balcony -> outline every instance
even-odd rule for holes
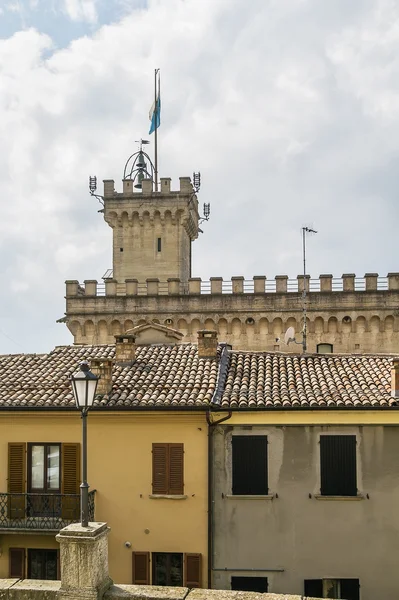
[[[16,494],[0,493],[0,533],[39,533],[37,532],[52,534],[59,532],[63,527],[80,520],[80,496],[68,494],[42,494],[38,493]],[[95,489],[89,492],[89,521],[94,521],[95,507]]]

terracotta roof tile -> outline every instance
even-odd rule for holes
[[[220,406],[225,409],[288,409],[389,407],[392,403],[390,393],[390,375],[392,355],[298,355],[288,354],[232,351],[226,354],[228,362],[220,397]],[[199,359],[196,345],[182,344],[173,346],[164,345],[138,346],[135,361],[131,366],[114,365],[111,393],[96,398],[95,405],[99,407],[155,408],[172,407],[208,407],[213,400],[219,374],[219,361]],[[94,359],[113,360],[115,356],[114,346],[59,346],[47,355],[14,355],[0,356],[0,408],[15,407],[73,407],[74,403],[69,378],[81,361]]]

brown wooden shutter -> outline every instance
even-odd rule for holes
[[[184,470],[184,445],[179,443],[180,444],[169,444],[169,489],[168,493],[172,495],[180,495],[184,493],[184,480],[183,476]]]
[[[21,519],[25,518],[25,497],[24,495],[26,490],[25,486],[26,478],[26,443],[8,443],[8,494],[11,494],[8,499],[8,517],[11,519]]]
[[[9,548],[9,578],[15,578],[24,579],[25,575],[25,548]]]
[[[132,552],[132,583],[139,585],[150,585],[150,552]]]
[[[168,444],[164,443],[154,443],[152,446],[152,461],[153,465],[152,484],[152,494],[168,494]]]
[[[184,585],[189,588],[200,588],[202,579],[202,558],[201,554],[185,553],[185,562]]]
[[[80,484],[80,445],[75,443],[63,443],[61,449],[61,462],[62,466],[61,481],[61,493],[64,495],[75,495],[75,497],[62,497],[62,518],[73,521],[78,520],[80,512],[79,488]]]

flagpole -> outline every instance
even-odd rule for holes
[[[159,191],[158,190],[158,149],[157,130],[158,130],[157,123],[158,115],[157,92],[157,76],[160,69],[155,69],[154,86],[154,99],[155,121],[155,132],[154,130],[155,138],[155,192]],[[158,92],[159,95],[159,89]]]

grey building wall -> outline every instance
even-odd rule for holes
[[[394,426],[275,426],[227,426],[217,426],[213,433],[214,494],[213,515],[213,588],[230,589],[231,576],[268,576],[269,592],[293,594],[304,594],[304,579],[345,578],[359,578],[361,600],[385,599],[392,600],[398,598],[399,576],[398,561],[399,549],[399,428]],[[319,439],[322,434],[356,434],[357,444],[357,486],[360,499],[317,499],[320,494],[320,460]],[[232,497],[232,435],[268,435],[269,497]]]

